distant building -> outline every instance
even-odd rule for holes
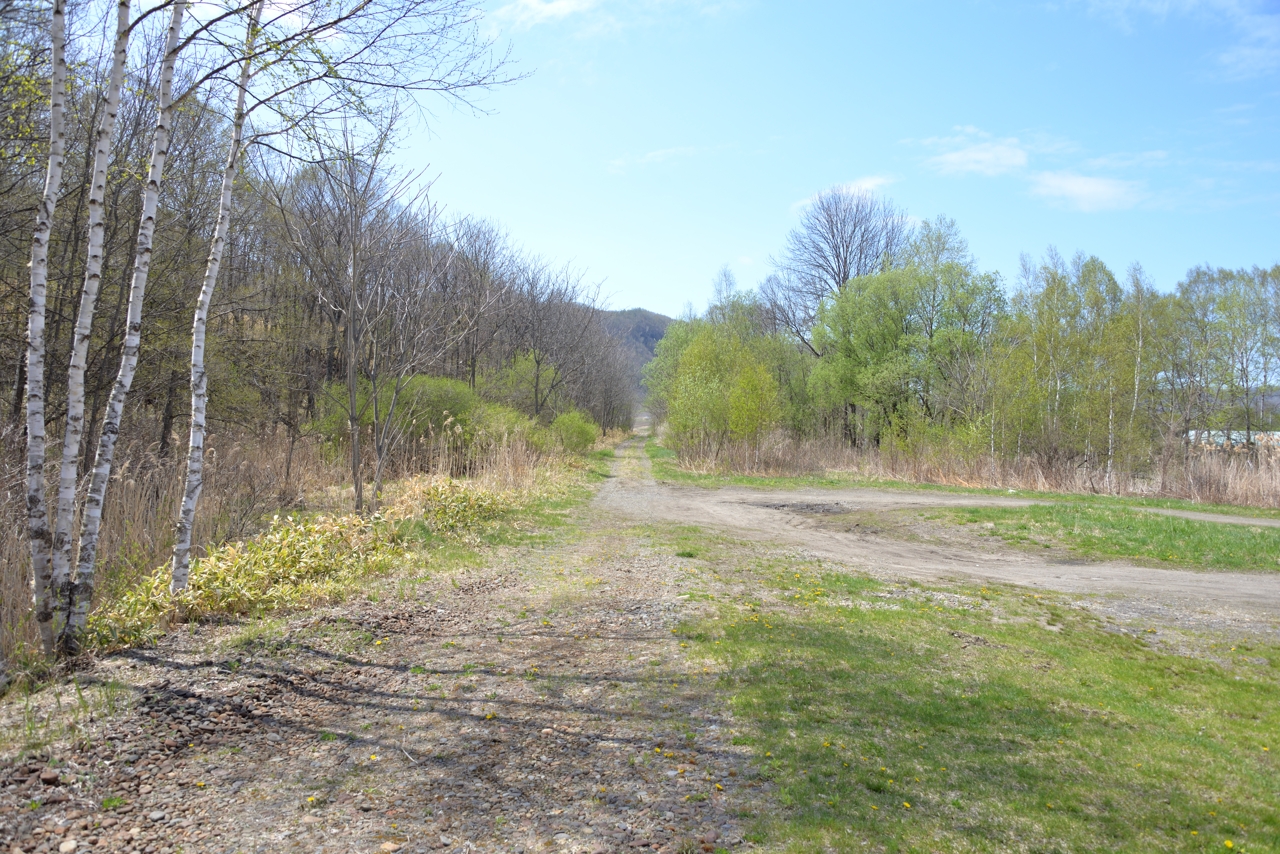
[[[1187,434],[1192,444],[1197,445],[1224,448],[1245,447],[1251,444],[1261,447],[1280,448],[1280,431],[1255,431],[1247,432],[1243,430],[1189,430]]]

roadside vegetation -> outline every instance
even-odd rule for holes
[[[1176,637],[1175,646],[1193,646],[1190,655],[1164,651],[1165,628],[1134,635],[1109,630],[1088,612],[1064,604],[1055,597],[1000,587],[947,587],[888,584],[806,562],[740,561],[729,544],[710,546],[702,539],[700,572],[727,573],[741,594],[717,600],[714,617],[684,627],[697,652],[715,662],[728,701],[763,774],[775,784],[779,808],[758,814],[754,840],[784,851],[830,850],[945,851],[1276,850],[1280,845],[1280,809],[1275,736],[1280,730],[1280,649],[1264,643]],[[701,542],[692,531],[672,541],[674,549]]]
[[[745,292],[724,270],[707,311],[671,324],[645,372],[651,412],[666,425],[665,440],[687,470],[706,473],[865,478],[962,486],[1182,499],[1210,503],[1280,508],[1280,413],[1275,382],[1280,361],[1280,267],[1243,269],[1193,268],[1171,292],[1159,292],[1137,264],[1121,276],[1085,252],[1066,259],[1051,248],[1037,261],[1026,255],[1013,281],[979,268],[955,222],[942,216],[914,227],[893,203],[864,192],[838,188],[816,196],[790,234],[772,276]]]
[[[645,446],[657,479],[711,488],[731,485],[762,489],[844,489],[937,490],[980,496],[996,496],[1034,500],[1037,504],[1027,507],[972,507],[911,513],[927,520],[968,527],[979,535],[997,537],[1010,546],[1033,549],[1062,549],[1092,559],[1121,559],[1157,565],[1213,570],[1250,571],[1280,571],[1280,528],[1249,525],[1247,519],[1280,519],[1280,511],[1264,508],[1201,504],[1185,500],[1108,496],[1083,496],[1064,493],[913,483],[837,473],[795,477],[693,472],[680,466],[677,454],[652,440]],[[1220,514],[1240,517],[1240,524],[1189,519],[1148,512],[1141,508]],[[872,515],[898,520],[903,511]]]

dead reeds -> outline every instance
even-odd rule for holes
[[[715,454],[681,454],[680,463],[686,470],[704,472],[717,471],[768,476],[845,475],[866,479],[983,488],[1019,489],[1068,493],[1188,499],[1195,502],[1274,508],[1280,507],[1280,451],[1271,448],[1229,449],[1187,445],[1175,439],[1164,453],[1152,459],[1140,460],[1128,470],[1076,460],[1051,461],[1028,455],[1012,458],[982,454],[966,454],[951,447],[918,443],[910,447],[858,448],[837,437],[798,439],[778,431],[757,443],[739,443],[717,448]]]

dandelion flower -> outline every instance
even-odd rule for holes
[[[904,800],[903,804],[904,808],[910,809],[912,805],[908,802],[906,802]]]
[[[1224,846],[1229,849],[1234,848],[1233,842],[1229,839],[1224,841]]]

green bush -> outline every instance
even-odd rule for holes
[[[466,383],[442,377],[418,375],[407,379],[402,386],[395,404],[394,422],[407,439],[419,439],[439,435],[448,429],[461,433],[462,441],[469,442],[473,439],[477,420],[483,416],[481,399]],[[348,433],[345,384],[332,382],[323,394],[319,417],[312,423],[312,429],[330,441],[345,439]],[[361,427],[368,428],[373,424],[374,408],[371,398],[371,385],[366,381],[361,381],[357,394],[358,407],[362,408]],[[394,389],[388,384],[380,390],[378,402],[379,411],[384,412],[391,406]]]
[[[578,410],[571,410],[557,416],[550,426],[551,432],[560,448],[568,453],[583,454],[593,446],[599,433],[599,427],[590,417]]]

